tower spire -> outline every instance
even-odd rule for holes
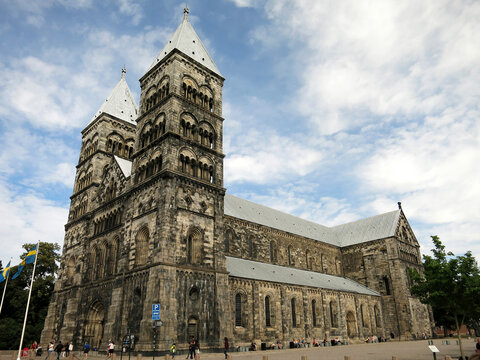
[[[185,20],[188,21],[188,17],[189,11],[188,7],[185,7],[184,10],[184,22]]]
[[[125,79],[126,69],[125,65],[124,65],[121,71],[122,72],[121,77],[123,79]]]

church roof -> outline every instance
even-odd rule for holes
[[[249,279],[290,284],[341,291],[357,293],[361,294],[379,296],[379,293],[357,282],[347,278],[309,271],[265,263],[231,257],[226,256],[226,260],[227,270],[230,276]]]
[[[224,214],[230,216],[290,233],[341,247],[394,236],[401,210],[397,210],[379,215],[333,227],[328,227],[261,205],[237,197],[226,193],[224,204]]]
[[[221,74],[217,67],[208,53],[205,47],[188,20],[188,9],[184,9],[184,19],[175,32],[151,65],[148,70],[150,70],[173,50],[176,49],[187,55],[217,74],[221,76]]]
[[[103,113],[111,115],[135,125],[137,117],[138,109],[137,105],[125,79],[125,70],[122,68],[122,77],[100,108],[95,114],[91,121],[92,122]]]
[[[114,158],[122,171],[123,175],[124,173],[125,178],[127,178],[131,176],[132,168],[132,162],[128,160],[121,158],[116,155],[114,155]]]

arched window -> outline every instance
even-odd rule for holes
[[[187,237],[187,263],[192,264],[200,264],[202,260],[202,233],[197,229],[193,229],[195,230],[190,231]]]
[[[135,240],[135,248],[136,246],[135,255],[135,265],[138,266],[142,265],[146,263],[148,258],[149,230],[145,227],[138,232],[138,233]]]
[[[273,264],[274,260],[274,249],[275,245],[273,241],[270,241],[270,260]]]
[[[386,295],[391,295],[389,280],[385,275],[383,278],[383,280],[385,288]]]
[[[232,232],[228,231],[225,234],[225,252],[228,253],[230,252],[231,233]]]
[[[367,324],[364,312],[364,306],[363,303],[360,307],[361,317],[362,325],[363,327],[367,327]]]
[[[266,327],[270,327],[271,326],[270,309],[270,298],[271,297],[267,296],[265,298],[265,316],[266,324],[265,322]]]
[[[192,337],[198,338],[198,321],[195,317],[191,316],[188,320],[187,332],[188,338]]]
[[[305,253],[306,268],[309,270],[312,270],[312,260],[310,250],[307,249]]]
[[[250,236],[248,239],[248,253],[250,258],[253,258],[254,254],[254,242],[253,237]]]
[[[329,307],[330,313],[331,327],[335,328],[338,327],[338,324],[336,304],[334,301],[330,301]]]
[[[377,307],[375,304],[374,308],[374,312],[375,322],[376,327],[380,327],[380,321],[379,312]]]
[[[292,322],[292,326],[295,327],[297,326],[296,311],[296,307],[295,298],[292,298],[291,301],[291,308]]]
[[[292,257],[292,247],[290,246],[289,245],[287,249],[288,265],[292,265],[293,264]]]
[[[316,309],[316,300],[312,300],[312,324],[315,328],[317,326],[317,322]]]
[[[239,327],[243,326],[242,323],[242,298],[241,294],[237,293],[235,297],[235,326],[239,326]]]

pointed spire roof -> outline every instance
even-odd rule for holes
[[[138,108],[131,92],[125,79],[126,68],[123,68],[121,78],[108,97],[97,112],[95,114],[91,121],[92,122],[103,113],[111,115],[135,125],[138,112]]]
[[[177,49],[195,60],[206,67],[210,70],[219,75],[222,76],[197,34],[188,20],[189,9],[185,7],[183,20],[175,32],[151,65],[148,70],[150,70],[173,50]]]

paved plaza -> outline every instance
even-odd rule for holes
[[[344,360],[345,356],[349,356],[351,360],[391,360],[392,356],[396,356],[398,360],[429,360],[433,359],[433,355],[429,349],[427,341],[409,341],[407,342],[393,342],[370,344],[356,344],[345,346],[325,347],[302,349],[273,350],[250,352],[233,352],[231,355],[233,360],[263,360],[263,356],[268,356],[268,360],[301,360],[302,356],[306,356],[308,360]],[[441,339],[434,341],[434,345],[441,351],[437,356],[437,360],[443,360],[447,354],[453,359],[457,359],[460,355],[459,349],[455,339],[450,339],[450,345],[444,345]],[[467,356],[471,355],[475,350],[474,338],[463,340],[465,352]],[[224,359],[223,353],[201,353],[201,359]],[[13,351],[2,351],[0,354],[0,360],[14,360]],[[105,360],[107,356],[90,353],[89,360]],[[75,360],[84,360],[83,355],[79,352],[75,352]],[[185,359],[185,354],[179,354],[174,359],[181,360]],[[165,360],[165,355],[155,357],[156,360]],[[142,357],[142,360],[153,360],[152,357]],[[130,360],[137,360],[137,356],[132,356]],[[40,360],[44,360],[45,356],[35,358]],[[121,360],[118,353],[115,360]],[[128,356],[123,356],[123,360],[128,360]]]

